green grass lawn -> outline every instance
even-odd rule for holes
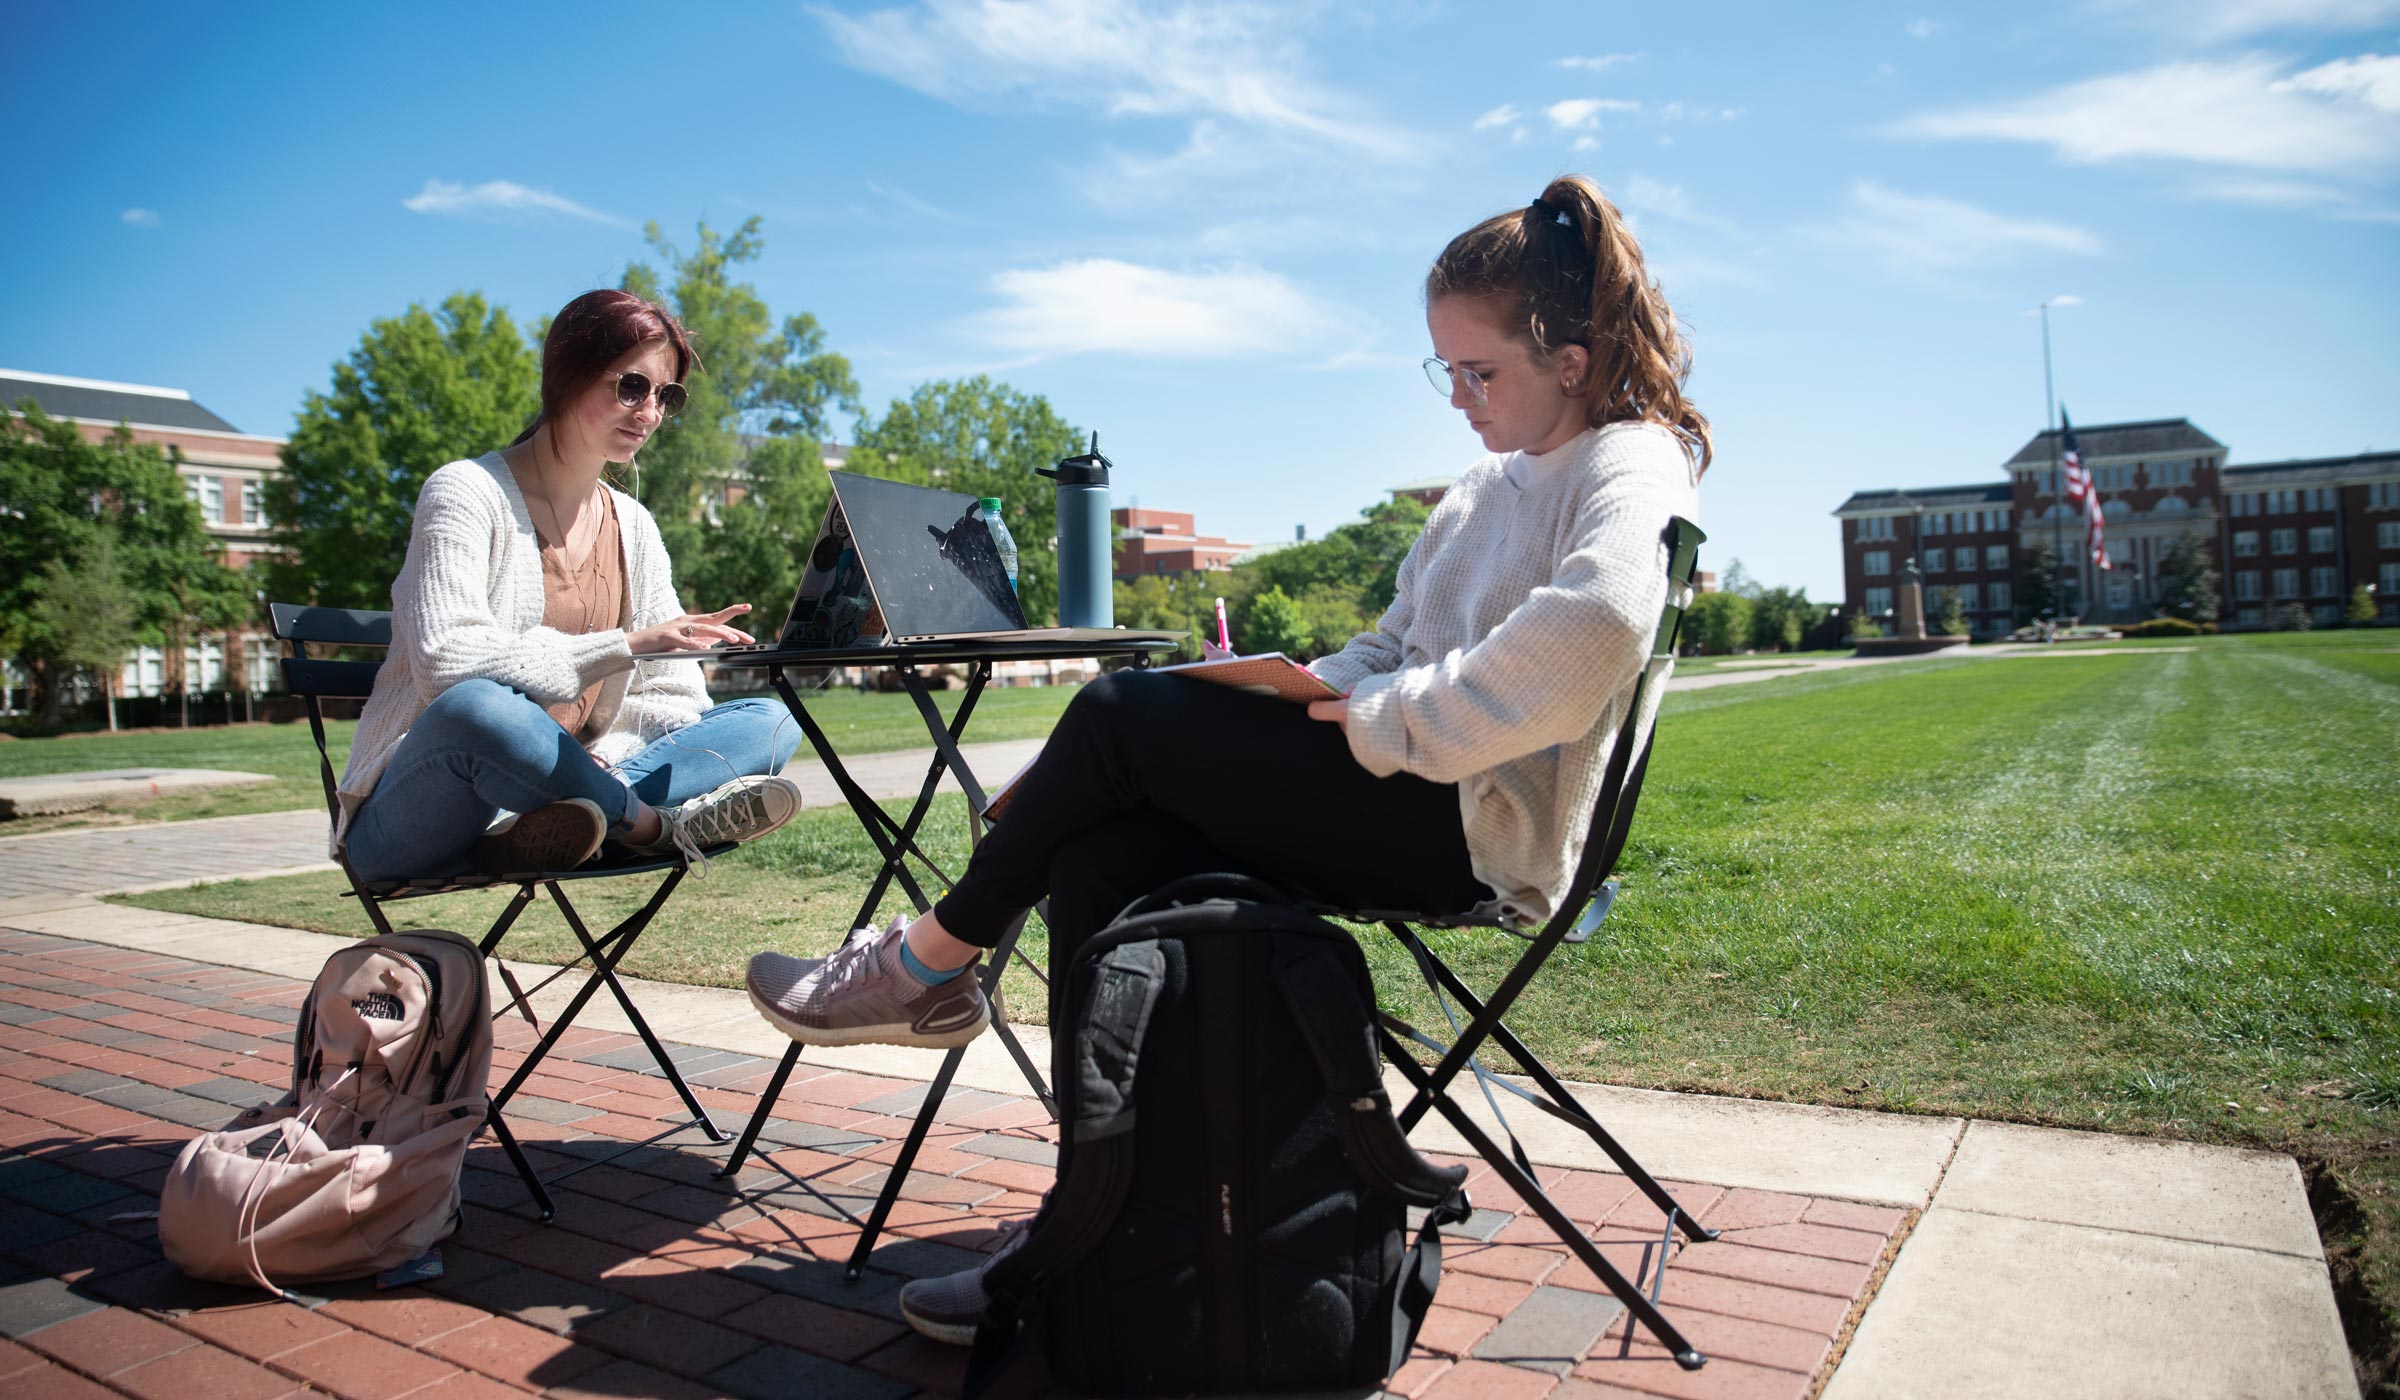
[[[213,768],[273,774],[274,783],[166,796],[137,808],[0,822],[0,837],[90,825],[189,819],[322,806],[324,800],[315,749],[305,722],[205,728],[98,732],[0,742],[0,778],[131,767]],[[809,709],[844,756],[924,746],[926,729],[905,694],[829,689],[810,694]],[[978,699],[968,735],[975,742],[1045,736],[1074,691],[1073,687],[988,688]],[[329,746],[337,774],[347,755],[353,722],[328,725]],[[936,692],[937,707],[948,718],[965,694],[963,688]],[[716,699],[735,698],[720,686]]]
[[[1594,943],[1563,951],[1515,1023],[1562,1074],[1607,1082],[1920,1113],[1954,1114],[2276,1148],[2306,1163],[2361,1354],[2383,1354],[2400,1313],[2400,847],[2391,826],[2400,809],[2400,633],[2369,631],[2131,643],[1810,672],[1672,697],[1624,868],[1625,896]],[[756,947],[821,952],[849,921],[870,857],[846,812],[815,812],[687,886],[629,966],[646,977],[731,984]],[[365,927],[327,876],[143,895],[138,904],[348,932]],[[1494,974],[1514,948],[1485,934],[1436,936],[1469,977]],[[1368,943],[1393,1010],[1434,1020],[1383,941]],[[480,929],[489,897],[420,904],[422,922]],[[964,853],[963,809],[950,799],[932,842],[947,863]],[[517,957],[563,954],[564,934],[548,923],[511,943]],[[1037,1014],[1041,1001],[1020,986],[1018,1015]]]

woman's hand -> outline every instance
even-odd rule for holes
[[[751,635],[729,624],[729,619],[752,610],[750,604],[736,604],[716,612],[684,615],[628,634],[629,652],[634,655],[655,655],[707,650],[722,645],[748,644],[754,640]]]
[[[1331,722],[1343,727],[1346,734],[1347,706],[1347,697],[1337,699],[1312,701],[1307,704],[1308,717],[1317,720]]]

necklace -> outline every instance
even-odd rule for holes
[[[541,445],[538,437],[533,445],[532,457],[537,479],[541,487],[539,494],[543,508],[549,513],[554,546],[562,557],[562,564],[571,549],[570,534],[562,521],[548,485],[546,467],[542,459]],[[537,544],[540,540],[540,531],[536,521]],[[595,482],[593,488],[595,494],[599,483]]]

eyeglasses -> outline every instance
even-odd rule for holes
[[[687,397],[685,387],[678,383],[666,383],[653,386],[647,375],[638,371],[627,371],[621,375],[616,384],[616,395],[621,407],[637,408],[654,394],[662,415],[671,418],[679,415],[686,405]]]
[[[1488,407],[1488,388],[1485,378],[1470,368],[1452,365],[1438,357],[1427,357],[1422,364],[1428,380],[1437,391],[1448,399],[1455,391],[1455,387],[1463,387],[1477,407]]]

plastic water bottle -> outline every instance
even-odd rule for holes
[[[1019,570],[1017,547],[1001,515],[1001,502],[999,498],[979,498],[980,514],[993,539],[1012,594],[1017,591]]]

